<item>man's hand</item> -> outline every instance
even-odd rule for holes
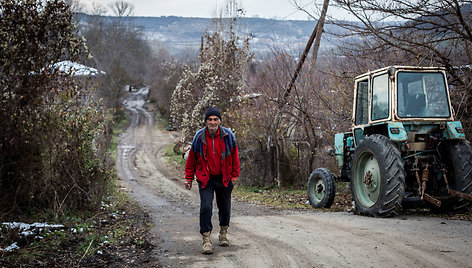
[[[192,186],[192,180],[186,180],[185,182],[185,186],[187,190],[190,190]]]

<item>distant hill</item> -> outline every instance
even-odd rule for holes
[[[251,43],[251,49],[260,55],[270,51],[271,48],[284,49],[292,49],[287,52],[297,57],[301,54],[316,24],[316,20],[281,20],[258,18],[243,18],[240,24],[242,29],[247,33],[252,33],[254,37]],[[142,28],[146,39],[150,40],[159,40],[165,44],[171,53],[175,53],[184,48],[191,48],[198,49],[200,45],[202,33],[211,26],[212,18],[181,17],[173,16],[162,16],[160,17],[127,17],[121,18],[130,23]],[[336,36],[330,33],[338,34],[345,31],[339,27],[332,24],[326,23],[325,25],[319,53],[323,54],[328,49],[341,42]],[[81,23],[86,24],[90,16],[83,14],[77,14],[76,19]],[[463,14],[470,14],[472,9],[472,4],[466,4],[461,7]],[[117,19],[117,17],[103,16],[104,19],[110,21]],[[424,28],[430,28],[428,24],[424,24]],[[355,41],[357,37],[349,37]],[[402,22],[389,22],[392,23],[404,23]]]
[[[251,44],[251,48],[257,53],[262,54],[269,51],[272,46],[281,49],[286,49],[290,46],[292,54],[300,54],[305,46],[316,24],[314,20],[307,21],[295,20],[281,20],[258,18],[243,18],[241,21],[241,29],[245,29],[245,33],[252,33],[254,37]],[[211,25],[212,19],[208,18],[179,17],[175,16],[162,16],[160,17],[127,17],[122,19],[143,29],[145,36],[148,40],[159,40],[165,43],[173,54],[182,48],[200,48],[201,34]],[[321,46],[322,50],[332,46],[335,38],[331,35],[324,33]],[[325,32],[340,32],[339,27],[329,24],[325,26]],[[75,16],[82,23],[87,23],[89,15],[81,14]],[[105,16],[103,18],[110,21],[116,19],[116,17]]]

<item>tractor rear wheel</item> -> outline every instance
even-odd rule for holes
[[[312,206],[316,208],[329,208],[332,204],[334,200],[335,192],[335,183],[334,176],[328,169],[324,168],[319,168],[314,170],[311,174],[309,178],[308,185],[308,193],[309,201]]]
[[[445,151],[446,155],[447,175],[450,188],[459,191],[469,194],[472,194],[472,149],[470,144],[467,141],[462,140],[458,141],[449,141]],[[449,202],[445,203],[443,208],[450,212],[461,212],[467,210],[471,203],[470,201],[460,198],[455,198]]]
[[[351,182],[351,189],[356,209],[359,214],[377,217],[388,217],[398,214],[402,207],[401,204],[405,194],[405,177],[404,164],[402,160],[400,151],[388,138],[382,135],[375,134],[367,137],[356,147],[353,158]]]

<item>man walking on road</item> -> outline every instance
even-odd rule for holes
[[[210,236],[212,229],[212,221],[211,223],[214,196],[216,193],[216,201],[218,210],[220,230],[219,237],[219,246],[229,246],[229,242],[226,236],[230,221],[231,203],[231,193],[233,188],[233,184],[239,176],[239,156],[235,138],[233,133],[227,128],[220,126],[221,120],[221,113],[217,108],[211,107],[206,112],[204,121],[206,125],[195,134],[187,160],[185,168],[185,187],[190,191],[195,174],[198,183],[200,198],[200,232],[203,238],[203,254],[212,254],[213,252]]]

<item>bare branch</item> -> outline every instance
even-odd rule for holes
[[[132,15],[133,12],[135,7],[134,5],[128,2],[120,0],[118,0],[109,4],[109,6],[114,14],[119,17],[126,17]]]

